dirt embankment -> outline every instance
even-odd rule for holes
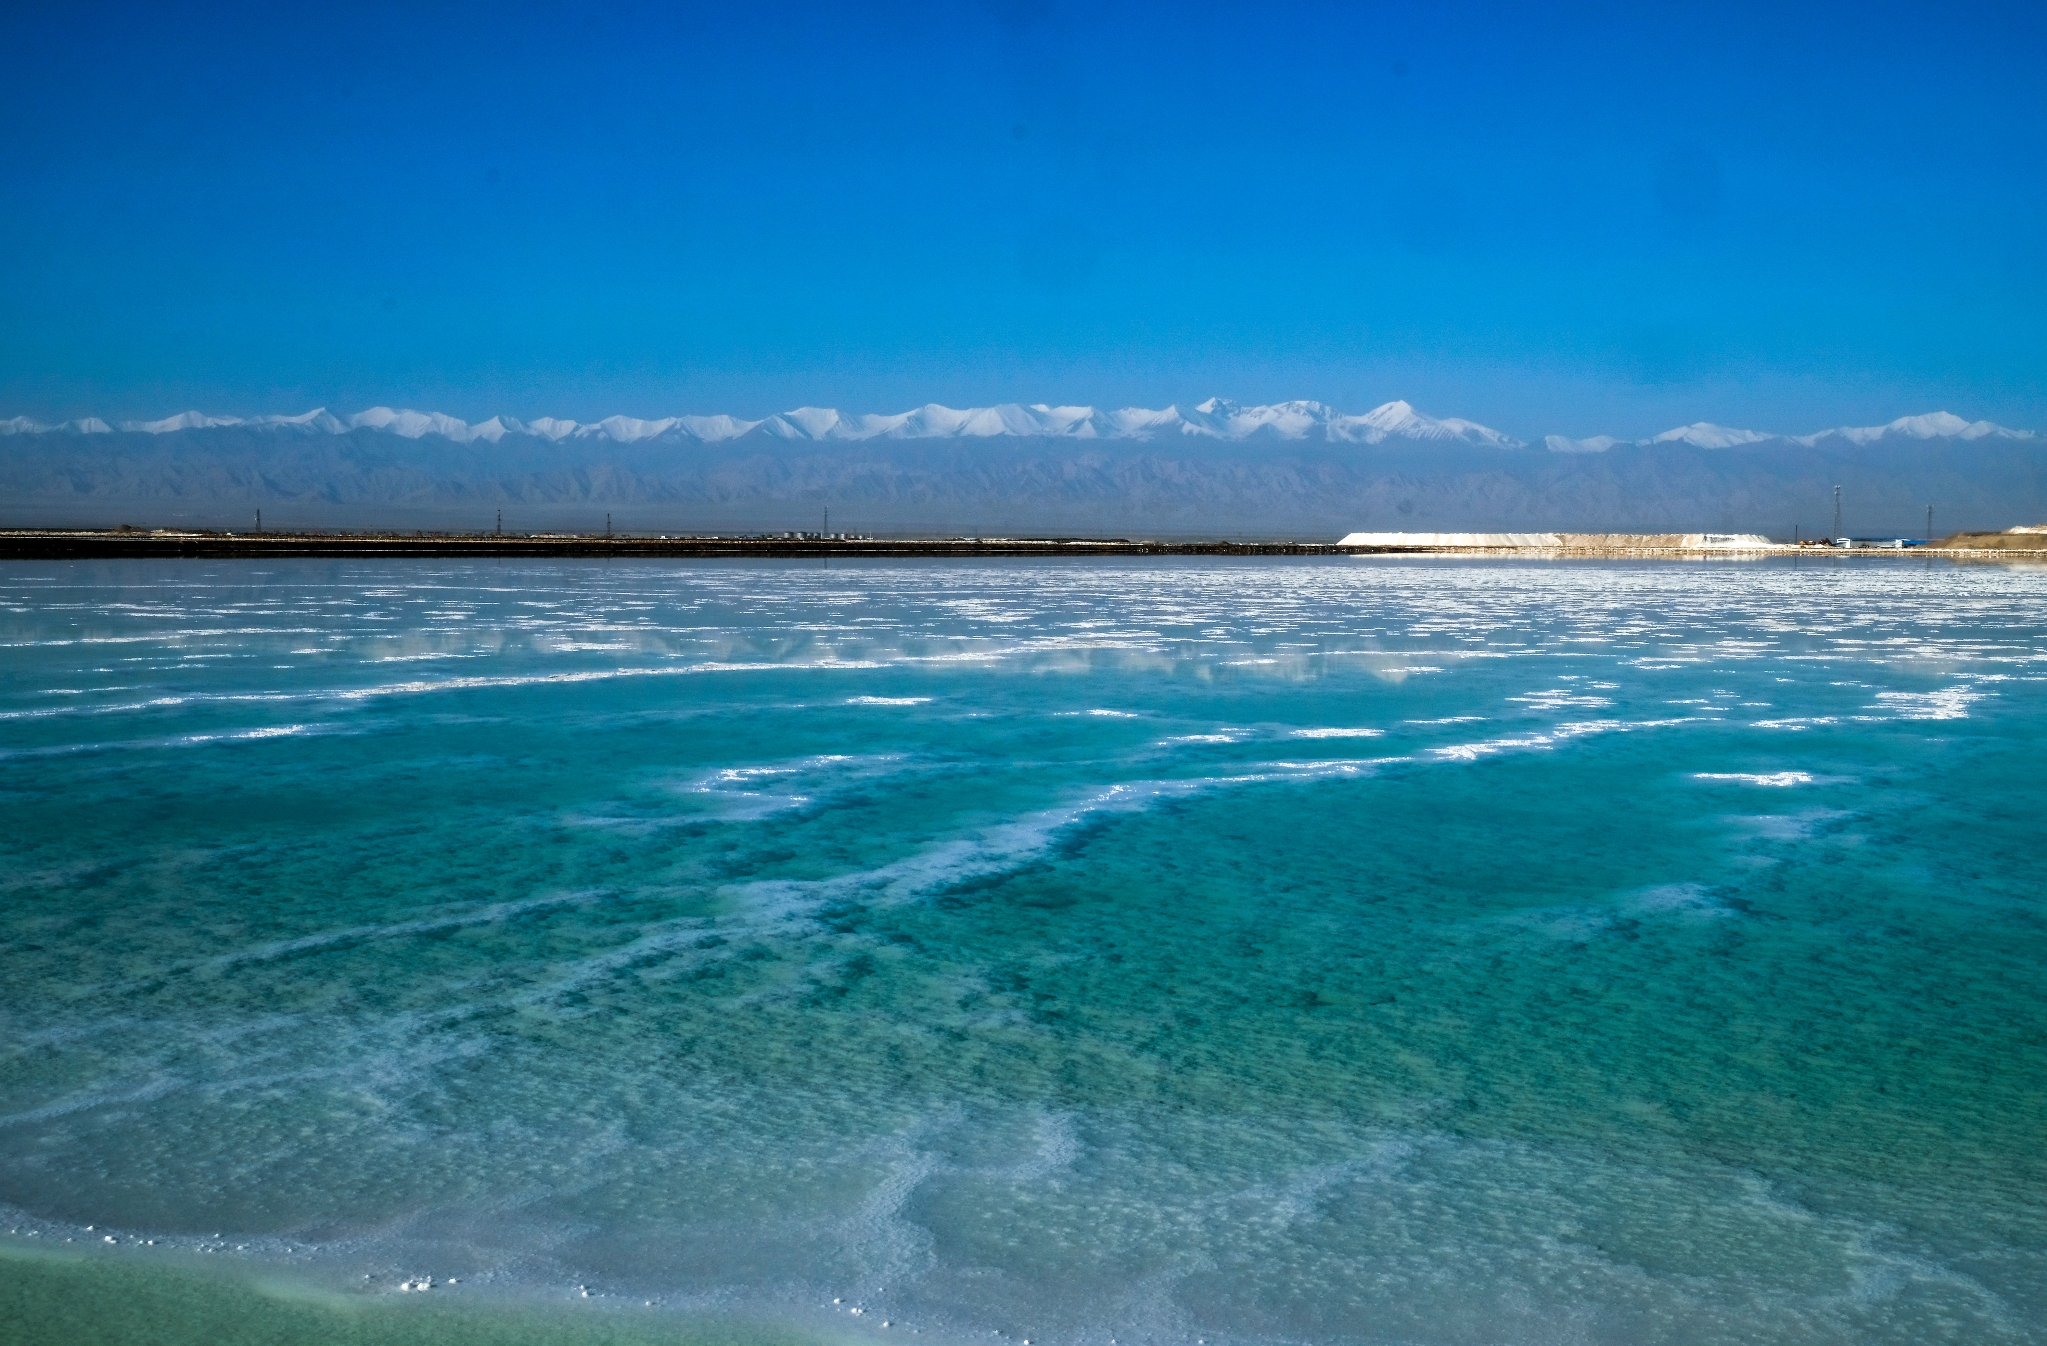
[[[2038,551],[2047,549],[2047,533],[2032,532],[2026,533],[1999,532],[1995,533],[1958,533],[1933,544],[1941,548],[1985,550]]]

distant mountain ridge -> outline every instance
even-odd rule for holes
[[[157,421],[121,421],[119,431],[153,434],[241,426],[342,434],[360,428],[385,430],[410,439],[433,435],[464,442],[524,434],[551,440],[601,438],[624,444],[662,438],[715,444],[756,434],[791,441],[1022,437],[1148,439],[1177,434],[1240,441],[1266,432],[1288,440],[1319,436],[1333,442],[1376,443],[1392,437],[1518,447],[1524,442],[1464,419],[1423,416],[1404,401],[1391,401],[1361,415],[1344,415],[1315,400],[1246,407],[1214,397],[1193,408],[1099,410],[1093,407],[1007,404],[960,410],[932,404],[894,415],[849,415],[830,408],[803,407],[752,421],[723,415],[644,419],[616,416],[588,423],[550,417],[526,421],[499,415],[473,425],[445,414],[377,407],[340,418],[321,408],[295,416],[232,417],[189,411]],[[52,426],[20,417],[0,423],[0,434],[113,433],[116,427],[95,416]]]
[[[1543,445],[1553,451],[1571,453],[1604,452],[1624,443],[1642,446],[1682,443],[1698,448],[1717,449],[1781,440],[1810,447],[1830,438],[1865,445],[1887,439],[1954,439],[1972,441],[1987,438],[2026,440],[2036,438],[2034,431],[2012,429],[1984,420],[1971,422],[1945,411],[1931,413],[1899,418],[1884,425],[1869,427],[1839,427],[1799,436],[1726,427],[1704,421],[1666,431],[1647,439],[1624,441],[1606,435],[1576,440],[1554,435],[1547,436]]]
[[[124,420],[116,426],[96,416],[50,425],[21,416],[0,422],[0,434],[170,433],[241,426],[339,435],[367,427],[414,440],[431,435],[459,442],[497,442],[509,435],[527,435],[555,442],[599,438],[622,444],[660,439],[716,444],[755,435],[796,442],[932,439],[1055,438],[1152,440],[1177,435],[1232,441],[1258,438],[1374,444],[1397,438],[1521,449],[1527,442],[1469,420],[1425,415],[1403,400],[1390,401],[1362,414],[1343,414],[1318,401],[1300,400],[1248,407],[1217,397],[1186,410],[1007,404],[960,410],[933,403],[903,413],[850,415],[831,408],[803,407],[752,420],[723,415],[644,419],[616,415],[592,422],[547,417],[526,421],[501,415],[473,424],[442,413],[377,407],[340,417],[321,407],[295,416],[222,417],[192,410],[155,421]],[[1830,437],[1863,444],[1889,438],[2032,439],[2035,433],[1938,411],[1870,427],[1842,427],[1796,436],[1696,422],[1644,439],[1544,437],[1542,448],[1565,453],[1605,452],[1621,445],[1685,444],[1701,448],[1727,448],[1779,439],[1810,446]]]
[[[1783,536],[1831,527],[1832,488],[1844,488],[1844,528],[1859,535],[1919,535],[1931,503],[1943,528],[1994,530],[2047,519],[2047,440],[1943,412],[1792,437],[1698,423],[1643,440],[1546,440],[1535,446],[1465,419],[1429,416],[1398,400],[1354,416],[1308,400],[1247,407],[1214,398],[1192,408],[926,407],[885,417],[806,407],[763,418],[697,417],[464,421],[444,414],[387,408],[246,418],[190,412],[153,421],[0,422],[0,521],[15,524],[251,526],[259,509],[267,526],[474,529],[542,530],[615,527],[643,531],[761,532],[834,528],[889,534],[1336,537],[1355,531],[1755,533]]]

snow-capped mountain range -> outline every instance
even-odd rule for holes
[[[231,426],[292,428],[340,435],[365,426],[412,438],[434,435],[462,442],[497,441],[510,434],[529,434],[552,440],[602,438],[625,444],[662,437],[713,443],[757,433],[789,441],[1021,437],[1148,439],[1180,435],[1239,441],[1265,431],[1291,440],[1316,436],[1339,442],[1377,443],[1392,437],[1520,448],[1524,442],[1464,419],[1423,416],[1404,401],[1389,402],[1362,415],[1345,415],[1313,400],[1249,407],[1214,397],[1193,408],[1103,410],[1091,407],[1007,404],[960,410],[932,404],[894,415],[851,415],[829,408],[803,407],[754,421],[722,415],[641,419],[615,415],[593,423],[547,417],[529,421],[499,415],[473,425],[443,414],[378,407],[343,417],[322,408],[296,416],[230,417],[190,411],[158,421],[121,421],[118,430],[153,434]],[[95,416],[52,426],[20,417],[0,423],[0,433],[112,433],[117,427]]]
[[[1546,436],[1543,446],[1553,451],[1570,453],[1603,452],[1622,445],[1647,446],[1681,443],[1699,448],[1722,449],[1780,439],[1812,447],[1830,437],[1864,445],[1889,438],[1927,440],[1952,439],[1967,441],[1989,438],[2024,440],[2035,438],[2034,432],[2007,428],[1985,420],[1969,421],[1945,411],[1899,418],[1884,425],[1869,427],[1839,427],[1804,435],[1790,436],[1726,427],[1704,421],[1666,431],[1645,440],[1623,441],[1607,435],[1575,440],[1555,435]]]
[[[1525,442],[1469,420],[1426,416],[1404,401],[1391,401],[1361,415],[1345,415],[1315,400],[1246,407],[1214,397],[1188,410],[1006,404],[983,408],[954,409],[932,404],[894,415],[851,415],[827,408],[804,407],[756,420],[724,416],[680,416],[649,420],[615,415],[593,423],[547,417],[528,421],[500,415],[474,424],[443,414],[378,407],[341,417],[322,408],[295,416],[233,417],[189,411],[160,420],[111,423],[95,416],[53,425],[20,417],[0,422],[0,433],[158,433],[236,426],[289,429],[338,434],[365,427],[417,439],[431,434],[463,443],[525,433],[551,440],[604,438],[622,444],[663,437],[713,443],[757,433],[789,441],[1021,437],[1152,439],[1177,435],[1241,441],[1263,432],[1285,439],[1324,438],[1331,441],[1374,444],[1395,438],[1517,448]],[[1643,439],[1545,437],[1542,446],[1556,452],[1602,452],[1624,445],[1684,444],[1714,450],[1782,438],[1809,446],[1831,436],[1862,444],[1892,436],[1917,439],[2034,438],[2033,432],[1962,418],[1944,411],[1898,419],[1880,427],[1841,427],[1796,437],[1698,422]]]
[[[339,435],[366,428],[413,439],[434,436],[462,443],[525,435],[557,442],[603,440],[624,444],[653,440],[717,443],[758,435],[785,441],[1035,438],[1155,440],[1179,436],[1237,442],[1262,436],[1372,445],[1395,438],[1507,449],[1526,447],[1526,442],[1466,419],[1431,417],[1396,399],[1361,415],[1343,414],[1315,400],[1246,407],[1215,397],[1194,407],[1099,409],[1093,407],[1007,404],[957,410],[935,404],[892,415],[850,415],[831,408],[803,407],[754,420],[722,415],[643,419],[615,415],[592,423],[551,417],[525,421],[501,415],[473,424],[445,414],[377,407],[340,417],[322,408],[294,416],[233,417],[189,411],[160,420],[111,423],[94,416],[51,425],[20,417],[0,422],[0,435],[133,433],[158,434],[231,427],[248,427]],[[1703,449],[1725,449],[1777,439],[1809,446],[1831,438],[1862,445],[1888,439],[2034,439],[2036,434],[1940,412],[1900,418],[1880,427],[1840,427],[1797,437],[1698,422],[1643,439],[1545,437],[1541,447],[1557,453],[1601,453],[1617,448],[1681,444]]]
[[[1161,410],[1011,405],[963,409],[929,406],[887,417],[807,407],[754,420],[728,417],[482,420],[392,408],[244,418],[189,412],[155,421],[0,422],[0,526],[243,525],[261,514],[270,526],[457,529],[566,527],[754,533],[836,524],[877,533],[932,535],[1339,537],[1356,530],[1799,533],[1832,516],[1835,487],[1844,489],[1848,528],[1875,533],[1924,528],[1929,503],[1945,528],[2001,528],[2047,520],[2046,437],[1941,413],[1793,437],[1695,423],[1650,438],[1522,441],[1469,421],[1425,415],[1398,401],[1355,416],[1309,401],[1250,407],[1214,400]]]

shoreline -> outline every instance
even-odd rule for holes
[[[258,1263],[203,1268],[183,1259],[122,1249],[112,1257],[91,1249],[39,1248],[0,1238],[0,1321],[8,1324],[10,1346],[70,1346],[83,1341],[105,1346],[219,1346],[223,1343],[320,1343],[324,1346],[823,1346],[831,1338],[798,1325],[736,1314],[638,1307],[620,1302],[548,1302],[536,1296],[500,1293],[408,1295],[340,1290],[288,1267]]]
[[[42,560],[143,558],[422,557],[607,557],[701,559],[794,559],[1199,556],[1237,557],[1442,556],[1511,559],[1762,559],[1788,556],[2047,560],[2047,547],[1823,547],[1776,544],[1764,547],[1685,547],[1644,538],[1641,545],[1628,545],[1621,534],[1594,546],[1399,545],[1293,541],[1170,540],[1113,538],[778,536],[406,533],[389,531],[236,533],[199,530],[122,528],[116,529],[0,529],[0,560]]]

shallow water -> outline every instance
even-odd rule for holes
[[[859,565],[365,562],[11,564],[0,572],[0,1234],[120,1257],[192,1256],[373,1296],[433,1277],[432,1303],[544,1299],[689,1321],[723,1313],[841,1337],[1205,1343],[2047,1340],[2047,941],[2039,834],[2047,695],[2047,573],[1913,564],[1172,561]]]

